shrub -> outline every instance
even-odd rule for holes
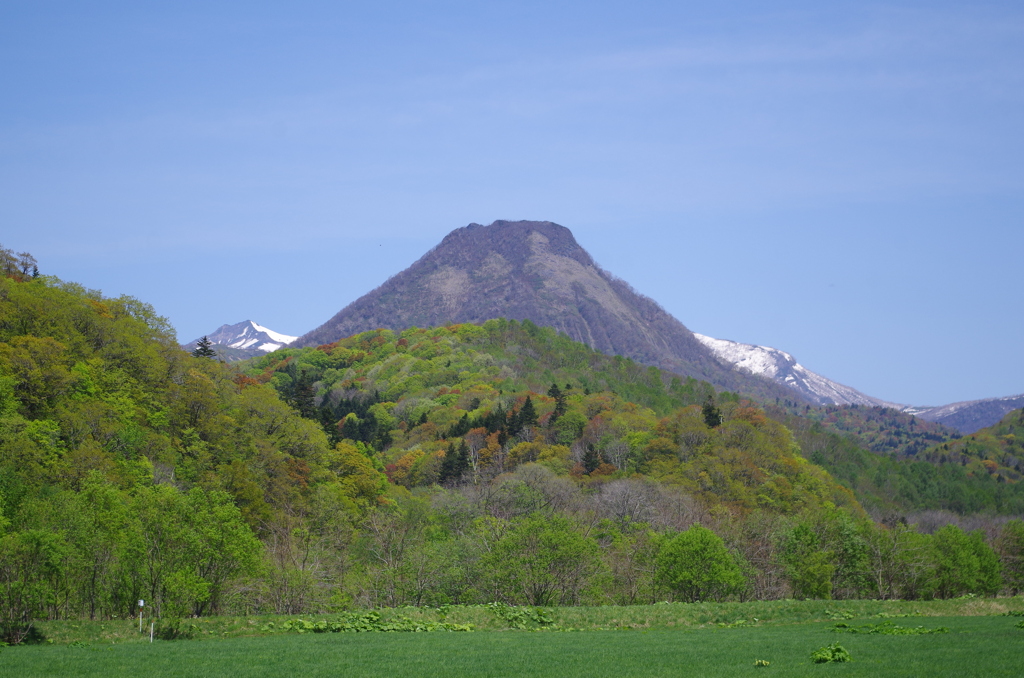
[[[839,663],[853,661],[849,652],[839,644],[832,644],[821,648],[811,653],[810,657],[813,663]]]
[[[193,639],[199,630],[196,624],[183,622],[180,618],[168,618],[158,620],[155,625],[154,632],[154,637],[164,640],[184,640]]]

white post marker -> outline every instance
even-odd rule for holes
[[[151,622],[151,630],[150,639],[151,643],[153,642],[154,626],[155,622]]]
[[[142,631],[142,616],[144,604],[144,600],[140,599],[138,602],[139,612],[139,628],[140,634]]]

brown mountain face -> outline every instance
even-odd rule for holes
[[[496,317],[529,321],[555,329],[606,354],[621,355],[686,376],[707,380],[719,387],[761,397],[794,397],[793,392],[765,379],[732,371],[713,356],[691,331],[652,300],[634,291],[628,284],[602,270],[565,227],[549,222],[497,221],[489,226],[474,224],[454,230],[413,265],[354,302],[318,328],[299,338],[292,346],[313,346],[328,343],[361,332],[384,327],[398,332],[412,326],[427,327],[456,323],[480,323]]]

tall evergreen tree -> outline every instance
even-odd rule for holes
[[[458,483],[469,468],[469,451],[466,442],[462,441],[457,449],[454,443],[450,443],[441,464],[439,475],[439,483],[443,485],[447,484]]]
[[[556,402],[555,408],[548,421],[549,426],[553,425],[566,411],[565,397],[564,394],[554,382],[549,390],[548,389],[547,395],[554,398]]]
[[[307,373],[302,372],[294,385],[292,397],[294,407],[296,408],[303,417],[317,419],[317,409],[315,405],[315,390],[310,377]]]
[[[215,358],[217,354],[215,350],[212,347],[212,342],[207,336],[203,336],[197,343],[196,348],[192,351],[191,356],[199,358]]]
[[[456,460],[455,469],[455,476],[456,480],[461,479],[470,468],[469,452],[469,448],[464,439],[460,443]]]
[[[444,485],[453,479],[455,475],[455,467],[457,464],[457,452],[454,443],[450,443],[446,451],[440,467],[438,480],[440,484]]]
[[[538,417],[530,396],[527,396],[523,405],[519,413],[519,423],[520,429],[524,429],[528,427],[536,426]]]
[[[602,461],[593,444],[588,444],[583,459],[582,464],[585,470],[588,474],[591,473],[598,468]]]
[[[720,410],[715,404],[713,399],[709,397],[705,402],[702,408],[702,412],[705,423],[711,428],[716,428],[722,424],[722,418]]]

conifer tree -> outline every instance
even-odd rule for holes
[[[456,480],[461,479],[470,467],[469,452],[469,448],[465,440],[461,440],[456,460],[455,469],[455,476]]]
[[[215,358],[217,354],[215,350],[212,347],[212,342],[207,336],[203,336],[197,343],[196,348],[192,351],[191,356],[199,358]]]
[[[597,453],[593,444],[588,444],[582,462],[583,467],[588,474],[597,469],[601,462],[601,456]]]
[[[308,374],[303,372],[295,384],[293,391],[293,405],[303,417],[310,418],[316,418],[317,413],[317,409],[315,405],[315,389]]]
[[[548,389],[547,395],[554,398],[556,402],[555,408],[548,421],[549,426],[553,425],[566,411],[565,397],[564,394],[554,382],[549,390]]]
[[[457,452],[454,443],[450,443],[446,451],[439,470],[439,475],[438,479],[439,483],[443,485],[451,480],[455,477],[455,468],[457,464]]]
[[[459,482],[469,468],[469,451],[467,445],[463,439],[457,449],[454,443],[450,443],[441,464],[439,475],[439,483],[442,484]]]
[[[537,416],[536,411],[530,396],[527,396],[522,408],[519,413],[519,422],[518,422],[520,429],[535,426],[537,423]]]
[[[704,420],[707,426],[711,428],[716,428],[722,424],[722,418],[720,410],[716,406],[713,399],[709,397],[705,402],[702,408],[702,412]]]

